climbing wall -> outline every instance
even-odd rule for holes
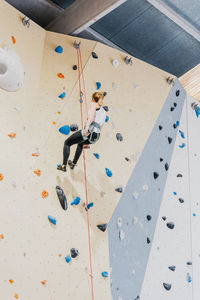
[[[82,157],[74,171],[69,169],[64,173],[57,170],[57,164],[62,162],[62,148],[67,135],[63,135],[58,131],[62,126],[76,123],[81,129],[80,97],[79,93],[78,70],[72,66],[77,65],[77,51],[73,46],[75,38],[45,31],[31,21],[29,28],[22,26],[22,14],[3,1],[0,4],[0,20],[1,46],[10,45],[19,55],[25,68],[25,81],[22,89],[14,93],[6,93],[0,89],[1,117],[0,139],[1,143],[0,172],[2,175],[0,183],[1,200],[0,205],[0,261],[1,265],[0,284],[2,299],[47,299],[52,300],[77,299],[127,299],[139,296],[147,290],[151,290],[151,259],[158,230],[169,221],[176,223],[173,231],[167,228],[167,232],[174,232],[177,228],[175,217],[166,216],[167,220],[159,225],[159,207],[163,205],[167,188],[170,169],[166,171],[166,162],[170,166],[176,148],[184,153],[187,148],[179,148],[176,144],[176,135],[179,128],[187,135],[184,127],[172,127],[180,119],[185,100],[185,93],[177,80],[173,89],[166,81],[169,74],[134,58],[132,67],[124,62],[125,54],[96,42],[81,39],[81,55],[86,91],[86,97],[88,104],[92,94],[97,88],[96,82],[101,83],[100,91],[107,92],[105,103],[109,108],[100,141],[85,151],[88,201],[93,204],[89,211],[89,227],[85,204],[86,200],[84,180],[85,176]],[[61,186],[67,198],[68,207],[66,211],[61,208],[56,192],[56,186]],[[175,284],[167,277],[158,275],[156,283],[162,288],[162,282]],[[102,232],[96,225],[109,223],[109,230]],[[80,252],[76,258],[70,258],[70,251],[74,247]],[[72,202],[76,197],[80,197],[80,204],[71,206]],[[129,258],[133,263],[129,269],[124,266]],[[112,177],[106,176],[105,167],[112,171]],[[60,54],[54,50],[60,45],[64,51]],[[133,288],[129,295],[126,290],[130,291],[126,285],[131,283]],[[52,216],[56,224],[49,223],[48,216]],[[116,137],[117,132],[121,134],[123,140],[119,141]],[[83,102],[83,116],[86,121],[86,110]],[[187,262],[186,253],[190,248],[185,249],[183,260]],[[150,221],[145,220],[147,213],[153,217]],[[171,236],[167,235],[163,242],[171,241]],[[152,172],[158,172],[159,177],[155,180]],[[123,221],[116,223],[116,213]],[[102,277],[102,272],[108,272],[108,278]],[[92,57],[91,52],[98,54],[98,59]],[[134,231],[134,239],[130,235],[129,229]],[[96,158],[92,153],[99,153],[100,159]],[[16,133],[15,137],[8,137],[9,133]],[[123,279],[119,282],[119,273],[123,274]],[[88,240],[88,227],[90,234],[90,248]],[[93,298],[91,286],[91,277],[93,281]],[[162,295],[173,290],[161,291]],[[180,96],[176,95],[176,90],[180,90]],[[133,177],[135,182],[130,188]],[[72,158],[75,149],[70,152]],[[163,162],[158,161],[163,155]],[[188,241],[185,234],[182,238]],[[158,125],[163,125],[160,131]],[[150,243],[146,244],[149,236]],[[92,265],[92,273],[90,267],[90,261]]]

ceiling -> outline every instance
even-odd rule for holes
[[[90,26],[80,33],[79,36],[91,39],[96,39],[115,47],[115,46],[144,61],[173,74],[179,77],[200,63],[200,0],[195,0],[129,0],[124,3]],[[68,9],[76,0],[6,0],[11,4],[44,28],[61,13],[64,9]],[[155,7],[154,2],[166,7],[175,14],[175,21]],[[180,26],[175,22],[181,18],[181,22],[186,23],[186,27],[192,27],[192,32],[186,32],[184,26]],[[192,35],[195,31],[196,36]]]

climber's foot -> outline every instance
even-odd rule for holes
[[[65,172],[66,172],[66,165],[57,165],[57,169],[62,171]]]
[[[76,165],[77,164],[75,164],[70,160],[69,159],[68,164],[72,170],[73,170]]]

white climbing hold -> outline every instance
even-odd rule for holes
[[[101,190],[101,195],[103,198],[106,194],[106,192],[102,191]]]
[[[119,229],[122,225],[122,219],[123,218],[119,217],[117,219],[117,225]]]
[[[134,226],[138,221],[138,219],[135,215],[133,218],[133,222]]]
[[[145,184],[143,186],[143,191],[147,191],[148,190],[148,186],[149,185]]]
[[[113,65],[116,69],[119,65],[119,61],[116,59],[115,58],[112,62]]]
[[[118,88],[118,84],[115,82],[113,82],[113,87],[116,91]]]
[[[125,238],[125,234],[123,230],[121,229],[120,228],[119,235],[120,240],[123,240]]]
[[[139,194],[136,190],[132,195],[135,200],[137,200],[139,196]]]

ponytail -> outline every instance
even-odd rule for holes
[[[99,104],[99,106],[103,106],[103,101],[104,97],[103,93],[99,92],[95,92],[92,96],[92,98],[93,98],[95,102]]]

